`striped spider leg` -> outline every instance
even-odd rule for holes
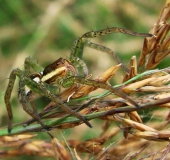
[[[67,87],[77,83],[91,86],[98,88],[101,88],[109,91],[128,101],[131,105],[136,107],[140,107],[139,105],[126,94],[121,91],[120,89],[116,88],[115,88],[111,86],[106,83],[90,79],[87,79],[87,78],[75,75],[76,76],[71,76],[67,78],[62,80],[62,82],[60,82],[63,87]]]
[[[129,69],[123,64],[119,58],[110,48],[91,42],[90,41],[89,39],[97,37],[104,36],[109,34],[116,33],[121,32],[119,33],[127,34],[135,36],[150,37],[154,36],[152,34],[144,33],[139,33],[129,30],[121,28],[115,27],[111,27],[113,28],[102,29],[104,30],[92,31],[88,32],[83,35],[78,39],[74,42],[73,48],[70,56],[70,60],[73,64],[77,62],[74,62],[74,57],[78,57],[78,58],[82,59],[83,54],[83,50],[85,46],[98,50],[99,50],[108,54],[112,56],[118,64],[122,63],[122,68],[127,72],[129,72]]]
[[[49,128],[41,121],[41,119],[37,113],[36,108],[33,102],[37,96],[43,96],[47,97],[57,104],[59,106],[68,113],[76,117],[81,120],[85,123],[91,128],[91,124],[82,116],[68,107],[66,104],[57,97],[57,93],[59,92],[60,88],[61,87],[57,84],[60,79],[68,74],[70,75],[74,74],[75,75],[77,71],[76,70],[72,65],[70,65],[68,61],[60,58],[56,61],[45,68],[43,72],[42,71],[42,67],[38,65],[35,61],[29,58],[26,58],[25,63],[25,71],[23,71],[18,68],[13,70],[10,75],[9,80],[9,81],[5,94],[4,98],[9,118],[8,131],[10,133],[12,129],[12,125],[13,115],[11,106],[10,101],[11,94],[15,82],[16,76],[19,77],[19,93],[20,101],[22,105],[24,110],[39,123],[41,124],[42,128],[47,129]],[[35,74],[33,74],[29,75],[29,71],[30,67],[31,67],[37,71],[39,71]],[[29,102],[33,109],[32,111],[29,107]]]

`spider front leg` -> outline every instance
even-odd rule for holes
[[[24,72],[17,68],[12,71],[9,78],[9,82],[5,93],[4,99],[6,106],[8,114],[9,119],[8,128],[8,132],[10,133],[12,129],[12,125],[13,115],[11,106],[10,101],[10,99],[14,84],[17,76],[20,78],[20,88],[21,98],[21,102],[23,106],[23,108],[28,114],[34,118],[41,124],[43,128],[47,128],[46,127],[38,116],[31,111],[30,110],[27,105],[27,101],[25,93],[25,85],[29,86],[30,89],[35,92],[39,94],[42,94],[40,90],[37,87],[37,83],[34,81],[28,76],[26,76]]]
[[[85,33],[84,35],[77,40],[75,42],[73,46],[73,47],[70,58],[71,62],[74,57],[79,57],[81,60],[83,55],[83,50],[85,46],[87,46],[94,49],[99,50],[108,54],[112,55],[115,60],[118,64],[121,63],[122,63],[122,68],[127,72],[129,72],[129,69],[125,66],[114,52],[110,49],[104,46],[90,42],[89,39],[102,36],[109,34],[116,33],[120,32],[120,33],[132,35],[136,36],[149,37],[153,36],[152,34],[144,33],[139,33],[129,30],[121,28],[113,27],[111,28],[109,28],[97,31],[93,31]]]
[[[36,60],[35,60],[30,57],[26,57],[28,58],[25,58],[24,66],[25,74],[28,75],[30,74],[31,67],[35,72],[40,73],[45,69],[40,65],[38,64]]]
[[[8,132],[10,133],[12,129],[12,125],[13,115],[10,102],[11,94],[14,84],[16,77],[16,72],[18,71],[14,70],[13,70],[10,75],[9,80],[9,81],[5,94],[4,99],[6,106],[8,114],[9,119],[8,126]]]
[[[68,107],[63,101],[58,98],[56,94],[54,94],[47,89],[43,83],[44,82],[40,82],[39,81],[38,86],[44,94],[44,95],[50,99],[54,102],[65,111],[70,114],[76,117],[81,120],[88,126],[91,128],[92,128],[91,124],[82,116],[80,114],[73,110]]]
[[[29,98],[26,93],[25,87],[24,80],[26,77],[24,76],[22,77],[21,77],[19,85],[20,96],[21,96],[20,102],[22,105],[24,110],[33,118],[41,125],[43,129],[48,130],[49,128],[42,122],[40,117],[37,112],[36,106],[32,103],[30,102],[31,107],[32,105],[33,111],[29,108],[28,99]],[[24,126],[27,126],[25,123]]]

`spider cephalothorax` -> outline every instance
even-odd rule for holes
[[[75,75],[77,74],[77,70],[76,69],[68,60],[61,58],[60,58],[53,63],[49,65],[45,68],[43,72],[43,76],[41,80],[42,82],[49,83],[56,82],[60,79],[67,76],[71,75]]]

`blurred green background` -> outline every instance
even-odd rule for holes
[[[20,0],[9,0],[3,1],[1,0],[0,11],[0,102],[1,106],[0,117],[0,126],[5,126],[7,123],[7,114],[3,99],[4,93],[7,85],[10,72],[16,67],[23,68],[24,59],[29,56],[31,56],[44,66],[52,62],[60,57],[68,58],[74,41],[84,33],[93,30],[98,30],[110,27],[119,27],[128,29],[139,32],[148,32],[157,20],[160,11],[165,1],[155,0],[150,1],[134,0],[92,0],[94,1],[86,0],[30,0],[26,1]],[[128,63],[132,55],[139,56],[143,41],[143,37],[136,37],[128,35],[119,34],[115,34],[93,39],[91,41],[101,44],[110,48],[117,53],[124,63]],[[84,52],[84,59],[90,69],[89,73],[93,73],[94,77],[98,76],[106,69],[116,64],[113,58],[105,53],[91,49],[86,48]],[[21,106],[17,100],[17,86],[16,84],[11,99],[14,115],[14,123],[22,122],[30,117],[23,111]],[[115,78],[115,82],[120,83],[119,77],[121,73]]]

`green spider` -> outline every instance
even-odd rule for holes
[[[12,92],[16,76],[19,77],[19,98],[24,110],[34,119],[43,127],[41,128],[48,130],[49,128],[42,121],[37,112],[36,105],[35,107],[34,100],[39,96],[43,96],[48,97],[51,101],[56,103],[56,105],[60,107],[64,110],[69,114],[76,117],[85,123],[87,126],[92,127],[91,125],[85,118],[75,111],[69,108],[66,103],[60,100],[57,95],[60,91],[61,87],[67,88],[71,86],[76,83],[77,84],[84,84],[107,90],[125,99],[132,105],[139,108],[139,105],[119,89],[116,89],[105,83],[85,78],[88,74],[88,70],[86,65],[82,59],[84,46],[87,46],[107,53],[113,56],[117,63],[121,63],[120,59],[117,56],[112,50],[104,46],[90,42],[89,39],[113,33],[119,32],[136,36],[151,37],[151,34],[143,33],[139,33],[124,29],[120,28],[112,27],[114,28],[109,28],[97,31],[92,31],[86,33],[77,40],[75,42],[71,53],[70,60],[68,60],[61,58],[57,60],[43,69],[43,67],[39,66],[36,61],[30,58],[29,57],[25,59],[24,68],[24,72],[18,68],[13,70],[10,75],[8,85],[5,94],[4,98],[8,114],[9,119],[8,128],[8,132],[10,133],[12,129],[12,123],[13,115],[11,106],[10,102],[11,92]],[[127,72],[130,70],[123,64],[122,65],[123,69]],[[35,74],[30,74],[30,68],[35,69]],[[79,69],[83,70],[83,75],[82,73]],[[28,106],[31,105],[32,109]]]

